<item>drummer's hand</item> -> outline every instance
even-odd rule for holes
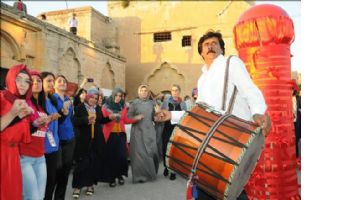
[[[139,115],[134,116],[134,119],[138,121],[142,120],[144,117],[144,115],[143,114],[139,114]]]
[[[271,121],[269,116],[268,115],[254,114],[253,116],[253,120],[262,128],[262,132],[265,137],[267,136],[270,130],[271,126]]]
[[[115,114],[111,114],[108,116],[110,120],[115,120],[116,119],[116,115]]]
[[[161,110],[160,112],[156,113],[154,117],[154,121],[159,122],[164,122],[170,120],[171,120],[171,112],[167,110]]]

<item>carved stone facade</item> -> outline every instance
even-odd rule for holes
[[[119,53],[119,48],[116,42],[117,32],[117,28],[110,17],[105,16],[90,6],[85,6],[72,9],[61,10],[46,12],[41,13],[38,18],[45,14],[47,22],[63,29],[69,31],[69,20],[75,12],[78,23],[77,31],[77,35],[86,39],[92,42],[93,44],[102,46],[114,53],[117,54]]]
[[[147,80],[142,81],[146,83],[155,91],[161,92],[166,90],[170,90],[170,85],[167,85],[172,83],[177,84],[181,86],[185,84],[185,79],[184,75],[180,72],[178,70],[176,67],[171,66],[166,62],[164,62],[160,67],[155,69],[148,77],[147,75]]]
[[[6,14],[1,19],[1,38],[2,44],[1,51],[2,67],[7,67],[16,62],[25,62],[31,67],[63,74],[76,83],[86,76],[93,77],[98,85],[105,88],[111,88],[116,84],[128,90],[128,98],[131,99],[136,96],[138,86],[143,83],[149,84],[155,94],[163,91],[170,90],[171,84],[180,84],[182,89],[182,96],[191,95],[191,89],[197,86],[197,80],[200,75],[203,61],[197,50],[198,39],[209,29],[219,30],[223,35],[226,46],[226,55],[237,53],[234,47],[232,29],[238,17],[254,3],[242,1],[193,1],[108,1],[108,17],[103,15],[91,7],[85,7],[41,13],[46,16],[46,22],[30,16],[21,20],[16,12],[8,8],[1,8],[1,12]],[[68,32],[68,19],[74,12],[79,22],[78,27],[78,37]],[[170,40],[162,42],[154,41],[154,33],[168,32],[172,35]],[[182,46],[182,40],[184,36],[191,36],[191,45]]]
[[[99,87],[110,89],[117,85],[125,88],[125,67],[126,59],[117,52],[103,46],[98,42],[94,42],[66,31],[49,23],[28,15],[24,18],[21,18],[19,12],[10,6],[1,2],[1,68],[6,69],[17,63],[25,63],[32,69],[36,69],[42,71],[50,71],[56,74],[62,74],[67,77],[70,82],[79,83],[83,77],[91,77]],[[95,17],[91,8],[82,12],[94,18]],[[93,36],[92,39],[99,40],[98,36]]]
[[[219,30],[223,35],[226,46],[226,55],[237,53],[234,48],[232,28],[240,15],[253,4],[253,2],[239,1],[132,1],[108,1],[108,16],[112,19],[112,23],[119,27],[116,39],[116,43],[120,45],[120,52],[127,58],[126,79],[126,84],[129,94],[129,99],[137,95],[136,91],[140,83],[148,83],[155,94],[163,91],[170,90],[172,84],[180,83],[182,90],[182,96],[191,95],[192,88],[196,87],[198,78],[201,73],[201,69],[203,61],[197,50],[198,39],[209,29]],[[154,33],[171,32],[171,40],[160,42],[154,42]],[[185,36],[191,36],[191,45],[182,47],[182,38]]]

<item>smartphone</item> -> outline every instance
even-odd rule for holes
[[[92,78],[87,78],[87,82],[94,82],[94,79]]]

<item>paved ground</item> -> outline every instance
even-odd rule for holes
[[[158,178],[153,182],[142,183],[136,184],[132,184],[132,181],[130,173],[126,181],[125,185],[121,186],[118,185],[114,188],[110,188],[107,184],[103,183],[99,183],[95,188],[95,192],[93,196],[86,196],[84,191],[81,192],[80,199],[91,200],[95,199],[96,200],[184,200],[185,198],[186,180],[178,175],[176,180],[172,181],[162,175],[163,165],[161,164],[159,169]],[[70,176],[69,182],[66,195],[66,199],[69,200],[73,199],[71,195],[72,195],[72,191],[71,184],[72,176]],[[300,172],[298,172],[299,183],[301,175]]]
[[[130,173],[126,181],[125,185],[121,186],[119,185],[114,188],[110,188],[106,183],[100,183],[95,187],[95,191],[94,195],[90,197],[85,195],[85,191],[82,191],[81,194],[80,199],[85,199],[89,200],[93,199],[100,200],[181,200],[185,199],[185,194],[186,180],[178,175],[176,180],[172,181],[162,175],[163,167],[162,164],[159,169],[158,178],[153,182],[142,183],[136,184],[132,184],[132,181]],[[66,199],[72,199],[72,193],[71,182],[72,176],[70,176],[69,182],[66,195]]]

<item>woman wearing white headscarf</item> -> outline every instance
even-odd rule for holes
[[[154,126],[154,116],[155,112],[154,107],[155,106],[153,101],[149,99],[149,90],[147,85],[141,85],[138,89],[139,98],[133,100],[129,107],[128,116],[131,118],[141,114],[145,117],[143,119],[133,125],[131,130],[130,147],[130,155],[132,170],[132,177],[133,183],[150,181],[155,180],[157,175],[159,163],[159,158],[157,145],[156,138],[156,132]]]

